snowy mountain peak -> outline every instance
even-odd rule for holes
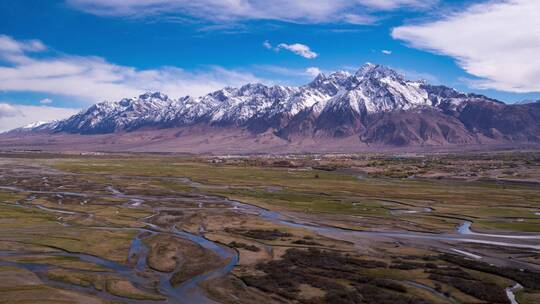
[[[227,87],[200,97],[187,96],[176,99],[159,92],[150,92],[115,102],[106,101],[92,106],[67,119],[50,123],[37,123],[2,134],[18,140],[30,133],[36,133],[38,137],[50,135],[64,137],[62,133],[87,134],[113,134],[95,139],[105,145],[132,145],[136,150],[150,146],[175,150],[180,144],[196,149],[200,145],[217,145],[228,151],[253,147],[258,153],[272,146],[276,149],[286,149],[286,145],[305,152],[314,149],[330,150],[355,149],[365,144],[372,148],[380,145],[403,146],[417,145],[478,144],[485,141],[496,144],[513,142],[540,143],[540,102],[518,105],[508,105],[481,95],[462,93],[449,87],[408,80],[388,67],[369,63],[364,65],[354,74],[341,71],[325,75],[320,73],[308,84],[301,86],[269,86],[258,83],[250,83],[237,88]],[[124,133],[142,131],[131,136]],[[35,148],[34,137],[29,135]],[[47,141],[48,146],[57,140]],[[167,128],[171,131],[160,131]]]
[[[329,75],[328,78],[337,79],[345,79],[351,77],[351,73],[350,73],[346,71],[340,70]]]
[[[139,96],[139,99],[145,100],[152,99],[158,99],[164,101],[168,100],[169,98],[167,95],[157,91],[155,92],[147,92]]]
[[[243,95],[260,94],[265,92],[268,88],[267,86],[259,83],[249,83],[247,84],[242,86],[239,90],[239,94]]]
[[[323,83],[327,78],[324,73],[319,73],[310,84],[310,85],[315,86],[317,86]]]
[[[385,66],[370,63],[366,63],[357,71],[355,75],[360,78],[380,79],[383,78],[391,78],[403,80],[405,78],[396,72],[396,71]]]
[[[456,109],[465,100],[469,100],[473,97],[442,86],[431,86],[415,81],[408,81],[389,67],[368,63],[360,68],[354,75],[343,71],[334,72],[328,75],[319,74],[308,84],[300,87],[286,86],[269,86],[258,83],[249,83],[238,88],[227,87],[200,97],[183,97],[175,100],[160,92],[148,92],[136,97],[123,99],[117,102],[101,102],[67,119],[48,126],[56,132],[64,132],[90,134],[137,130],[144,127],[180,127],[198,124],[245,126],[259,130],[282,127],[299,115],[309,115],[314,119],[323,116],[331,124],[345,117],[359,119],[371,114],[413,109],[423,107],[431,107],[435,109]]]

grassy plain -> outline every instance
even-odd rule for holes
[[[488,263],[481,269],[443,257],[448,252],[427,243],[408,243],[385,238],[361,240],[355,243],[321,235],[301,227],[293,227],[232,209],[222,198],[234,200],[279,212],[300,220],[315,219],[321,224],[358,230],[389,231],[451,232],[465,220],[473,221],[473,230],[494,233],[539,233],[540,226],[540,153],[517,153],[421,156],[349,155],[255,157],[195,157],[167,155],[103,155],[97,156],[21,154],[5,155],[2,159],[0,186],[17,187],[21,190],[0,189],[0,282],[0,302],[31,302],[39,299],[45,303],[103,303],[143,300],[161,302],[165,296],[160,289],[160,276],[168,274],[175,285],[224,265],[215,254],[191,242],[171,235],[172,227],[199,234],[238,253],[239,262],[229,275],[203,282],[204,290],[216,300],[226,303],[250,303],[264,301],[271,303],[418,303],[505,303],[504,289],[515,282],[516,278],[490,268]],[[116,271],[75,255],[80,253],[133,269],[137,263],[129,253],[134,239],[147,224],[157,225],[160,234],[143,236],[143,243],[149,250],[146,262],[136,275],[145,278],[144,283],[132,281]],[[533,281],[540,279],[540,273],[531,270],[520,281],[526,288],[518,293],[519,303],[536,303],[540,289]],[[538,253],[502,250],[488,258],[540,265]],[[464,249],[479,253],[489,252],[489,247],[462,245]]]
[[[309,159],[290,160],[286,162],[280,159],[218,159],[203,159],[164,157],[146,157],[134,159],[114,159],[66,160],[55,163],[54,168],[84,174],[98,174],[118,176],[186,177],[205,186],[199,187],[166,179],[156,179],[150,186],[174,191],[201,192],[220,195],[270,209],[370,217],[394,222],[397,218],[391,214],[391,210],[401,209],[420,212],[400,214],[406,228],[406,222],[413,222],[417,231],[419,225],[428,229],[451,230],[463,219],[474,220],[478,229],[490,229],[531,232],[540,231],[540,217],[534,213],[540,211],[540,177],[536,173],[540,168],[537,154],[525,153],[522,158],[502,153],[489,158],[476,155],[461,159],[453,155],[439,158],[408,158],[359,161],[329,159],[316,161]],[[404,167],[415,173],[404,177],[392,177]],[[522,177],[523,181],[510,180],[510,169],[514,177]],[[376,166],[380,166],[382,171],[370,172]],[[430,212],[422,212],[427,208],[431,208]]]

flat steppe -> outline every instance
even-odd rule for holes
[[[10,152],[0,153],[0,302],[15,303],[407,303],[538,303],[540,299],[540,151],[502,151],[494,153],[386,154],[381,153],[260,156],[209,156],[108,153],[68,154]]]

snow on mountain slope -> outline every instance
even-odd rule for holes
[[[46,121],[36,121],[38,122],[31,123],[26,125],[20,128],[23,129],[33,129],[38,128],[44,125],[50,123]]]
[[[345,106],[359,113],[374,113],[397,110],[405,110],[421,106],[431,106],[429,92],[423,88],[421,82],[408,81],[391,69],[373,64],[365,64],[354,75],[341,71],[326,76],[320,73],[311,83],[301,87],[271,86],[260,84],[247,84],[239,88],[228,87],[201,97],[185,97],[178,99],[172,99],[160,92],[146,93],[134,98],[127,98],[117,102],[101,102],[51,127],[54,131],[61,132],[91,134],[135,130],[139,128],[155,126],[161,127],[174,126],[183,126],[202,122],[220,124],[241,125],[253,119],[268,120],[278,116],[292,117],[303,111],[312,111],[316,114]]]
[[[451,143],[467,143],[478,141],[483,135],[495,140],[502,139],[538,140],[540,136],[540,127],[537,121],[540,103],[514,107],[480,95],[462,93],[444,86],[435,86],[419,81],[411,81],[389,68],[369,63],[364,65],[354,74],[341,71],[328,75],[320,74],[311,82],[301,87],[283,86],[269,86],[251,83],[238,88],[227,87],[200,97],[184,97],[175,99],[158,92],[148,93],[114,102],[107,101],[94,105],[67,119],[53,123],[30,126],[23,131],[81,134],[105,134],[140,130],[203,125],[217,127],[235,127],[244,128],[255,134],[261,134],[269,130],[278,137],[290,141],[299,136],[344,138],[355,135],[361,140],[394,144]]]

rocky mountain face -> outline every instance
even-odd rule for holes
[[[101,102],[65,120],[25,129],[30,132],[64,133],[88,135],[132,132],[151,129],[190,128],[204,126],[213,129],[236,128],[247,130],[253,135],[269,133],[290,142],[306,139],[351,138],[362,144],[399,146],[495,143],[506,142],[540,142],[540,103],[508,105],[496,100],[480,95],[462,93],[448,87],[430,85],[421,81],[410,81],[387,67],[366,63],[354,75],[343,71],[327,75],[320,74],[310,83],[301,87],[267,86],[260,84],[247,84],[239,88],[227,88],[196,98],[188,96],[177,99],[173,99],[159,92],[149,93],[115,102]]]

